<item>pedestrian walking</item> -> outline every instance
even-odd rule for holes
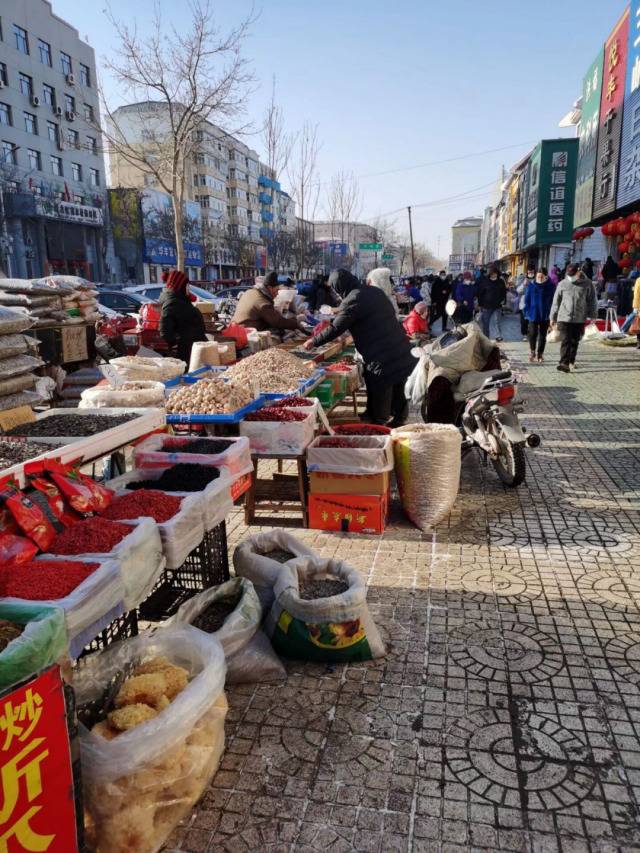
[[[556,288],[550,314],[551,325],[556,325],[561,336],[560,361],[556,369],[566,373],[576,370],[576,358],[579,344],[584,332],[584,325],[587,319],[594,318],[597,313],[597,300],[595,287],[574,262],[567,265],[566,276]]]
[[[444,270],[441,270],[431,283],[431,307],[429,321],[431,332],[435,335],[434,324],[438,319],[442,319],[442,334],[447,330],[448,320],[448,316],[445,310],[446,303],[452,295],[452,285]]]
[[[635,282],[633,295],[632,308],[632,312],[634,315],[633,320],[630,326],[630,334],[636,334],[637,340],[636,348],[640,350],[640,278],[637,278]]]
[[[207,340],[203,315],[193,303],[197,297],[189,295],[189,280],[185,273],[174,269],[168,274],[165,287],[160,295],[159,302],[161,307],[160,334],[170,347],[177,346],[177,358],[189,365],[193,343]]]
[[[549,279],[554,285],[554,286],[558,284],[561,279],[560,269],[555,263],[549,274]]]
[[[518,310],[520,321],[520,328],[522,339],[527,341],[528,337],[528,321],[525,314],[525,303],[526,293],[532,283],[534,283],[536,276],[536,271],[535,266],[529,266],[525,276],[516,289],[518,296]]]
[[[543,355],[545,350],[547,333],[549,328],[549,319],[555,291],[555,287],[543,266],[535,275],[535,280],[526,289],[524,296],[524,314],[528,324],[528,337],[530,349],[529,361],[541,363],[544,361]]]
[[[476,284],[470,271],[465,271],[462,275],[462,279],[457,282],[454,289],[453,296],[457,306],[454,316],[454,321],[461,324],[471,322],[473,318],[474,309],[478,291],[478,285]]]
[[[506,299],[506,284],[500,273],[499,268],[493,264],[489,269],[487,276],[482,278],[478,285],[478,302],[481,312],[480,320],[483,332],[486,337],[491,337],[491,321],[495,316],[498,334],[495,339],[499,342],[503,340],[501,332],[501,316],[502,306]]]
[[[589,279],[593,281],[594,275],[594,268],[593,263],[590,257],[586,257],[582,265],[582,268],[585,274]]]

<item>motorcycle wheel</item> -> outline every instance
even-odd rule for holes
[[[512,442],[500,440],[500,455],[496,458],[491,459],[493,465],[501,481],[508,487],[513,488],[517,487],[525,481],[526,477],[526,465],[524,448],[522,444],[513,444]]]

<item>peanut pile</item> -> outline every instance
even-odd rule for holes
[[[247,385],[254,380],[261,392],[272,393],[288,393],[297,389],[302,382],[309,378],[315,369],[315,364],[307,363],[283,350],[272,348],[254,354],[232,366],[227,371],[227,377]]]
[[[233,412],[249,404],[253,399],[249,390],[238,382],[226,382],[219,378],[203,379],[191,385],[185,385],[178,388],[167,399],[165,406],[167,413],[180,414],[223,414]]]

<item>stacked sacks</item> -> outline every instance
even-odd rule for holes
[[[0,279],[0,306],[9,308],[21,314],[30,320],[29,326],[42,326],[50,324],[63,322],[67,316],[63,305],[62,292],[43,281],[35,281],[28,279]]]
[[[85,322],[92,323],[100,319],[97,296],[99,292],[94,289],[94,285],[85,279],[77,276],[55,275],[38,280],[37,284],[51,287],[60,294],[65,316],[63,320],[64,324],[76,324]]]
[[[45,364],[37,355],[37,340],[22,333],[31,327],[33,322],[25,313],[0,306],[0,412],[23,405],[34,405],[42,400],[41,396],[35,392],[36,378],[33,371]]]

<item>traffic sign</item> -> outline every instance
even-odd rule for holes
[[[394,255],[392,254],[386,253],[382,255],[382,259],[383,261],[388,260],[392,260],[394,259]]]
[[[373,243],[360,243],[359,247],[361,251],[371,251],[375,252],[383,250],[383,243]]]

